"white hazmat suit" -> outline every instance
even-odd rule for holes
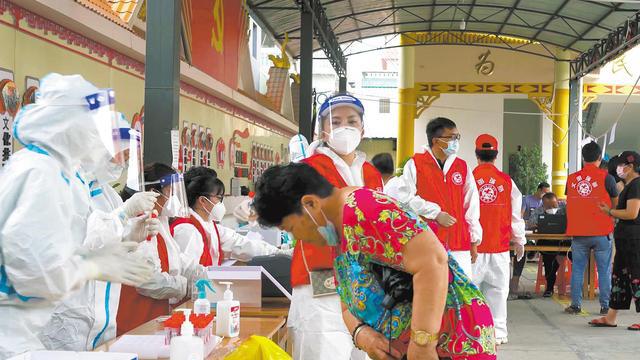
[[[116,318],[119,302],[121,284],[94,280],[86,283],[83,288],[70,295],[57,306],[52,317],[45,327],[41,339],[44,345],[50,350],[84,351],[91,350],[116,336]],[[137,227],[141,229],[131,229],[134,222],[127,219],[138,214],[152,211],[157,194],[151,193],[140,193],[128,200],[125,206],[118,193],[108,184],[122,176],[123,167],[108,161],[96,169],[95,173],[88,173],[84,178],[89,179],[88,186],[91,213],[87,223],[87,235],[83,244],[84,248],[96,249],[108,244],[118,243],[122,241],[125,233],[129,234],[128,240],[138,242],[144,240],[145,229],[142,225]],[[129,124],[122,118],[119,123],[120,133],[128,136],[121,138],[121,149],[129,149]]]
[[[115,280],[132,283],[146,280],[151,275],[149,266],[129,257],[127,246],[121,244],[94,250],[80,249],[79,245],[84,241],[89,201],[87,187],[83,185],[75,170],[83,159],[98,159],[104,156],[105,149],[92,117],[95,112],[88,107],[86,96],[100,92],[97,88],[78,75],[70,76],[51,74],[42,79],[35,103],[24,107],[17,115],[13,130],[14,136],[25,148],[14,154],[0,177],[0,302],[0,317],[5,323],[0,329],[0,358],[6,358],[25,351],[44,349],[40,338],[44,326],[49,320],[55,307],[55,301],[82,287],[88,279]],[[116,267],[117,271],[109,271],[109,267]]]

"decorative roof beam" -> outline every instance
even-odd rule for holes
[[[575,79],[582,77],[599,68],[640,42],[640,10],[635,15],[604,38],[600,40],[600,42],[571,61],[571,68],[572,78]]]
[[[296,1],[303,11],[307,11],[313,14],[314,30],[317,41],[339,77],[346,77],[347,66],[346,65],[346,60],[337,38],[333,32],[331,25],[320,0],[296,0]]]

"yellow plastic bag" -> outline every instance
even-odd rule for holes
[[[292,360],[291,356],[271,340],[262,336],[252,335],[249,339],[244,342],[233,352],[227,356],[226,356],[224,360]]]

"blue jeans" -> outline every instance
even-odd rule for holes
[[[591,237],[574,237],[571,244],[572,254],[572,265],[571,288],[572,306],[581,307],[582,303],[582,292],[585,269],[588,263],[591,249],[595,251],[595,259],[598,273],[599,287],[599,297],[601,308],[609,308],[609,303],[611,287],[612,241],[606,236],[595,236]]]

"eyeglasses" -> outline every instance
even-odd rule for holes
[[[207,197],[211,197],[217,199],[218,199],[219,202],[223,202],[224,196],[225,195],[216,195],[210,194],[208,195],[207,196]]]
[[[449,136],[443,137],[438,137],[439,139],[454,140],[459,140],[461,139],[461,135],[459,134],[454,134]]]

